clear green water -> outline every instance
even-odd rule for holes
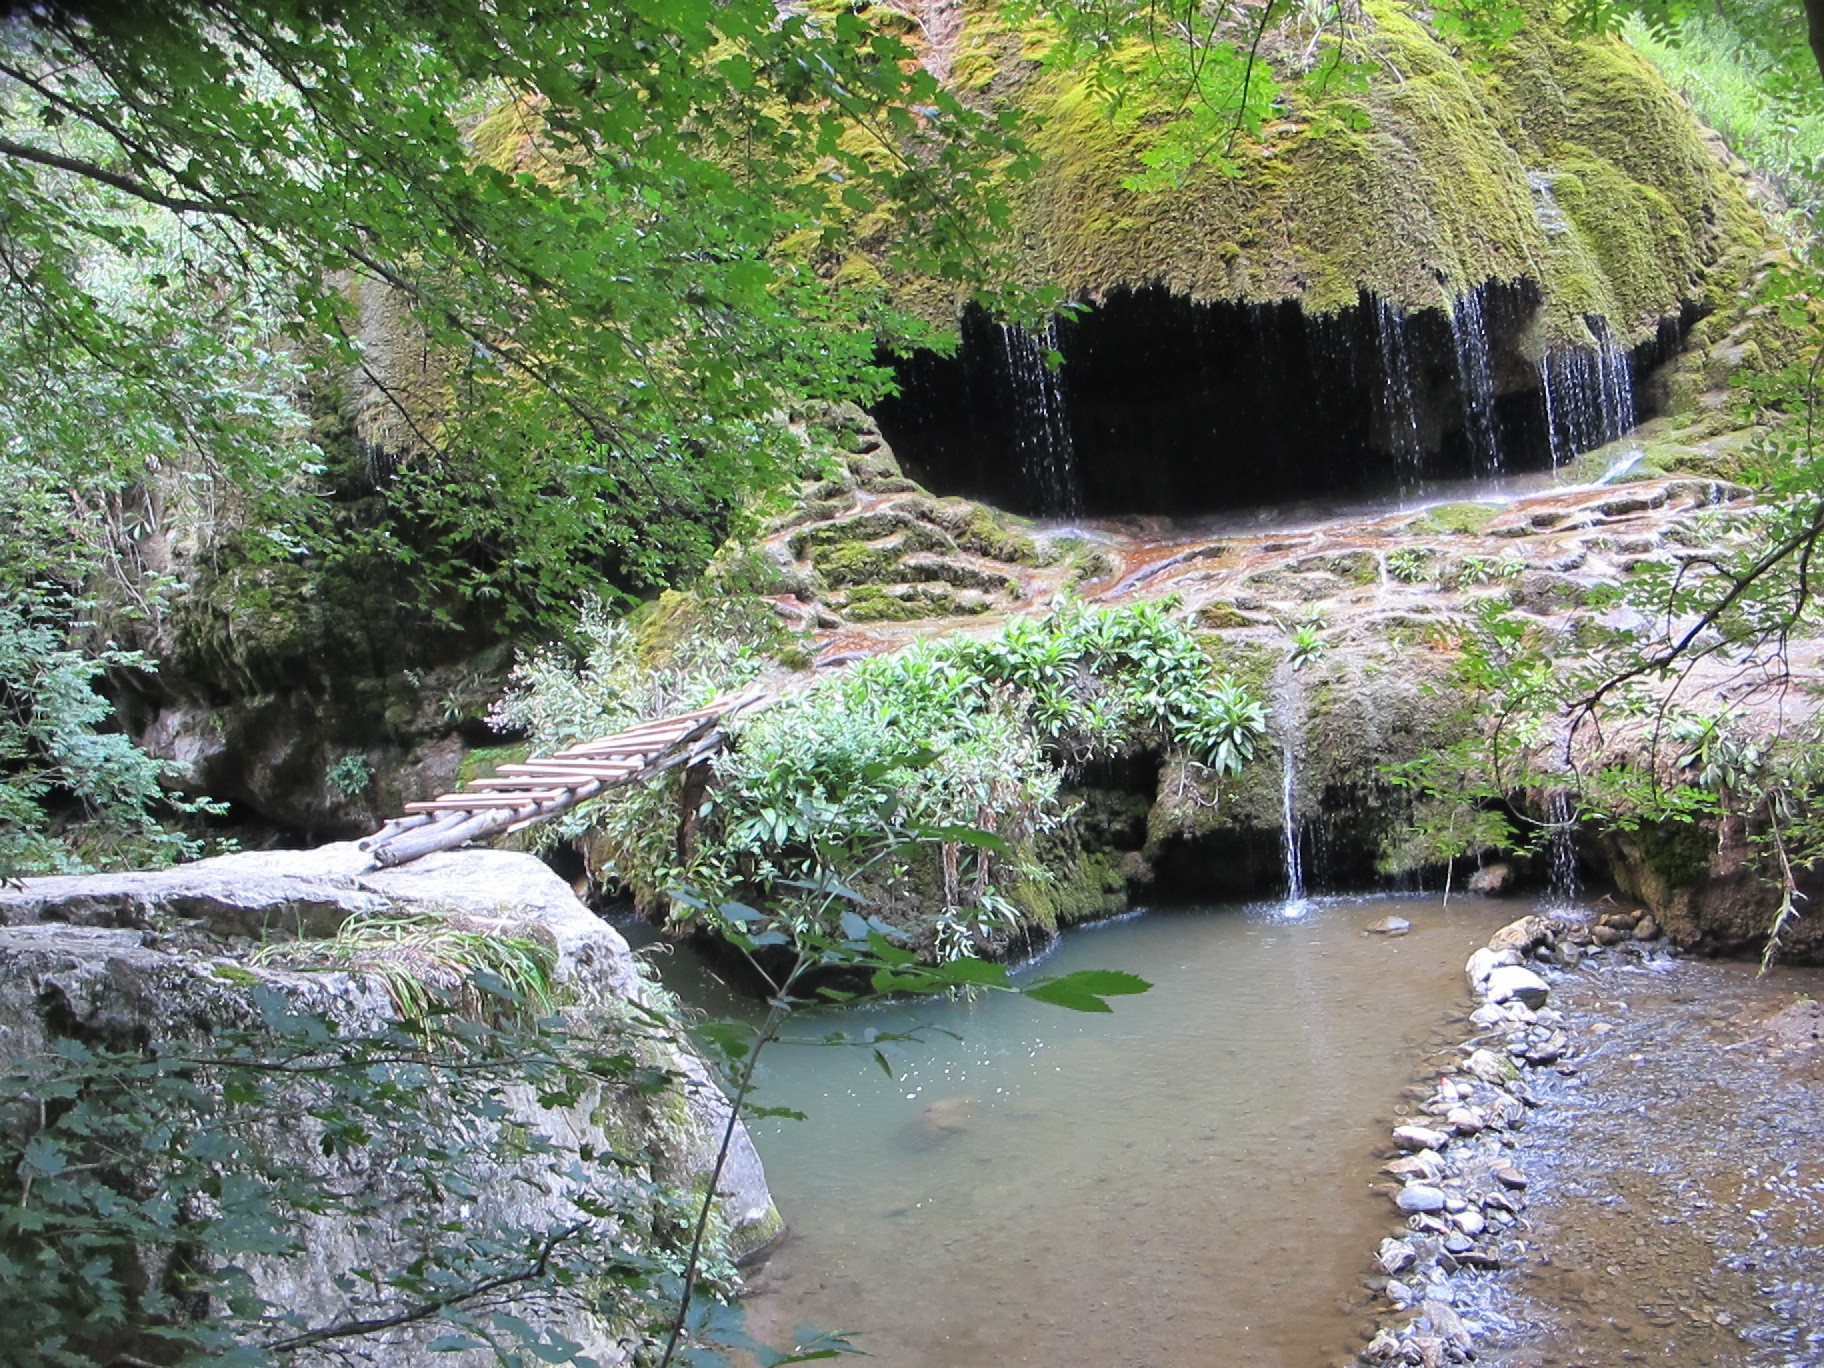
[[[761,1102],[805,1111],[808,1121],[759,1121],[755,1133],[791,1236],[754,1277],[749,1324],[766,1339],[784,1344],[801,1322],[846,1331],[884,1368],[952,1368],[1033,1363],[1065,1368],[1309,1365],[1339,1360],[1364,1325],[1362,1283],[1374,1245],[1396,1224],[1390,1204],[1367,1190],[1396,1100],[1467,1000],[1461,965],[1513,909],[1475,901],[1323,900],[1292,921],[1270,910],[1215,907],[1161,911],[1072,934],[1033,974],[1116,967],[1156,984],[1104,1017],[1073,1013],[1010,996],[863,1009],[821,1019],[798,1035],[928,1028],[923,1046],[889,1046],[896,1076],[888,1078],[866,1049],[777,1046],[765,1061]],[[680,954],[661,969],[688,1001],[727,1013],[732,1002]],[[1413,922],[1412,934],[1389,940],[1365,929],[1393,912]]]

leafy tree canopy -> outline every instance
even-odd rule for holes
[[[863,231],[879,264],[952,281],[990,277],[976,225],[997,222],[1013,145],[1002,123],[965,108],[913,62],[906,42],[854,10],[783,12],[767,1],[485,6],[178,0],[154,6],[31,9],[0,25],[0,239],[10,311],[152,392],[170,385],[172,336],[149,321],[158,311],[258,310],[276,347],[329,372],[353,364],[383,411],[369,427],[400,438],[378,461],[390,532],[426,572],[533,612],[570,602],[584,571],[650,584],[701,558],[732,505],[790,453],[775,415],[810,398],[867,397],[878,389],[877,340],[902,335],[906,321],[883,307],[877,271],[837,271]],[[363,325],[388,307],[408,315],[406,339],[436,360],[411,394],[366,343]],[[301,506],[288,524],[305,549],[321,550],[326,529]],[[96,272],[124,274],[126,299],[98,298]]]

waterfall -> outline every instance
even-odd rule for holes
[[[1376,297],[1374,303],[1376,338],[1382,374],[1380,400],[1385,412],[1393,453],[1401,463],[1417,466],[1422,454],[1417,406],[1414,397],[1405,312],[1397,303]]]
[[[1598,346],[1594,348],[1559,348],[1546,353],[1539,366],[1546,425],[1554,467],[1575,455],[1620,440],[1637,424],[1632,368],[1628,352],[1615,338],[1602,318],[1587,319]]]
[[[1018,460],[1028,488],[1035,493],[1040,513],[1072,518],[1082,511],[1064,387],[1059,373],[1046,364],[1047,353],[1058,350],[1057,324],[1051,319],[1037,335],[1016,324],[999,325],[1014,403],[1014,419]]]
[[[1466,435],[1476,460],[1488,472],[1500,471],[1502,463],[1494,408],[1495,394],[1486,322],[1481,292],[1474,289],[1458,297],[1448,314],[1461,391]]]
[[[1282,807],[1282,852],[1287,890],[1285,910],[1289,913],[1299,912],[1307,901],[1302,862],[1301,837],[1295,810],[1296,784],[1295,751],[1289,737],[1282,746],[1283,764]]]
[[[1299,916],[1309,908],[1305,876],[1302,827],[1298,817],[1297,748],[1303,731],[1305,708],[1302,686],[1293,663],[1289,658],[1275,672],[1270,719],[1282,754],[1282,861],[1286,890],[1282,915]]]
[[[1579,892],[1578,863],[1574,840],[1573,812],[1569,795],[1563,790],[1555,790],[1547,798],[1547,816],[1549,824],[1547,901],[1550,906],[1561,906],[1575,903]]]

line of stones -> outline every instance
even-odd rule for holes
[[[1473,1358],[1476,1333],[1457,1309],[1452,1275],[1511,1267],[1524,1255],[1526,1177],[1512,1155],[1529,1111],[1541,1102],[1526,1082],[1526,1071],[1554,1067],[1571,1072],[1572,1045],[1563,1014],[1547,1006],[1550,985],[1532,965],[1576,965],[1593,939],[1589,927],[1530,914],[1503,927],[1470,957],[1465,970],[1479,1003],[1469,1019],[1478,1031],[1463,1046],[1464,1057],[1417,1108],[1420,1115],[1395,1125],[1391,1140],[1400,1153],[1383,1171],[1399,1182],[1388,1194],[1406,1218],[1406,1230],[1382,1241],[1375,1258],[1384,1274],[1389,1317],[1358,1357],[1364,1365],[1409,1364],[1432,1368]]]

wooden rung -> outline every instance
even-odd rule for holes
[[[600,747],[633,743],[647,744],[659,737],[690,734],[716,722],[721,714],[711,712],[686,715],[627,729],[609,736],[580,744],[570,749],[581,751]]]
[[[508,812],[534,806],[539,802],[566,795],[566,790],[560,788],[533,791],[495,798],[485,795],[478,797],[454,795],[405,804],[406,810],[414,812],[471,811],[475,812],[494,811]]]
[[[643,739],[651,735],[667,733],[676,730],[687,730],[700,719],[690,716],[663,719],[627,728],[607,736],[577,743],[578,747],[591,747],[623,740]]]
[[[671,746],[695,732],[694,728],[672,733],[653,733],[635,738],[612,737],[584,746],[574,747],[549,757],[553,759],[596,759],[604,756],[645,754]]]
[[[500,775],[531,777],[564,773],[580,773],[595,776],[636,772],[643,767],[643,762],[629,760],[620,762],[575,760],[542,759],[503,765],[499,770]]]

